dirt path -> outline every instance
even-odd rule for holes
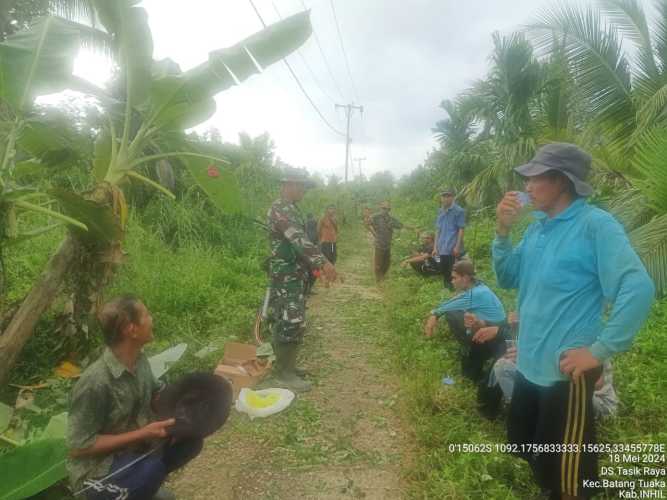
[[[308,307],[308,330],[302,360],[315,384],[314,391],[297,398],[291,407],[281,414],[252,422],[235,412],[223,430],[208,440],[201,455],[187,467],[172,477],[169,486],[180,499],[337,499],[342,498],[397,499],[402,497],[403,485],[401,466],[408,458],[406,431],[398,410],[397,382],[386,368],[384,352],[373,340],[373,331],[383,327],[383,315],[367,315],[368,308],[377,310],[381,296],[371,279],[369,249],[363,244],[348,255],[344,248],[338,266],[346,281],[329,289],[319,286]]]

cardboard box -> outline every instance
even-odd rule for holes
[[[232,383],[235,400],[242,388],[252,388],[271,370],[271,363],[267,361],[260,361],[256,355],[256,346],[250,344],[246,344],[235,342],[230,342],[225,345],[224,349],[223,360],[216,368],[214,373],[227,379]]]
[[[229,342],[225,344],[222,364],[233,366],[243,365],[244,364],[251,361],[257,360],[256,351],[256,346],[251,344],[247,344],[236,342]]]

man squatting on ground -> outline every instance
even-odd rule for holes
[[[160,487],[169,473],[181,467],[200,453],[204,439],[183,439],[176,442],[169,437],[169,428],[175,423],[174,419],[155,421],[152,407],[160,387],[142,350],[144,345],[153,340],[152,317],[143,303],[135,297],[123,296],[105,304],[99,316],[106,346],[103,355],[86,369],[76,384],[71,395],[68,423],[68,444],[71,451],[68,466],[73,492],[86,491],[77,497],[92,500],[107,500],[122,498],[130,500],[171,499],[173,495]],[[110,473],[117,472],[166,438],[168,443],[161,449],[105,481],[98,481]]]
[[[439,261],[439,256],[434,257],[433,253],[434,247],[434,235],[431,233],[424,233],[422,236],[422,243],[417,252],[405,259],[401,263],[401,267],[407,267],[408,265],[416,272],[421,275],[426,277],[431,276],[440,275],[441,273]]]
[[[452,283],[458,294],[432,310],[425,326],[425,335],[431,338],[437,325],[438,319],[444,316],[455,339],[459,341],[464,348],[464,353],[461,360],[463,375],[475,381],[480,381],[485,375],[484,365],[488,359],[498,359],[504,352],[507,326],[505,310],[500,300],[488,286],[475,279],[473,263],[463,260],[454,264],[452,274]]]
[[[452,290],[452,268],[455,262],[460,256],[464,254],[464,244],[465,210],[455,203],[455,193],[453,189],[441,191],[440,196],[441,205],[436,221],[436,226],[435,247],[433,251],[433,256],[439,256],[441,269],[445,287]]]
[[[606,360],[603,365],[602,370],[602,374],[595,383],[593,396],[592,400],[594,412],[597,418],[605,418],[613,416],[617,413],[619,399],[613,384],[613,367],[610,360]],[[509,404],[511,401],[516,375],[516,362],[517,352],[516,347],[509,347],[501,358],[497,360],[493,366],[493,381],[500,387],[505,404]],[[511,312],[508,317],[512,315]]]
[[[305,284],[309,274],[314,269],[321,269],[327,282],[336,281],[336,269],[320,251],[319,247],[307,238],[302,213],[296,204],[303,199],[306,189],[315,186],[305,175],[298,172],[285,174],[281,181],[281,197],[272,204],[267,214],[270,246],[269,273],[271,291],[270,302],[273,313],[271,325],[273,346],[276,357],[276,378],[279,383],[296,392],[304,392],[310,390],[311,384],[300,377],[303,371],[296,368],[297,350],[303,339],[305,316]]]
[[[510,232],[522,208],[517,192],[508,192],[497,207],[497,233],[492,247],[494,267],[499,285],[504,288],[518,288],[519,329],[517,359],[517,374],[508,416],[508,440],[529,463],[540,486],[551,493],[553,499],[587,498],[597,490],[589,486],[597,479],[597,455],[581,449],[581,445],[596,443],[592,403],[593,388],[600,375],[603,363],[614,355],[627,350],[648,314],[655,291],[652,281],[631,246],[621,225],[608,213],[587,203],[585,198],[593,192],[586,180],[591,166],[591,156],[573,144],[555,143],[542,147],[530,162],[515,169],[525,180],[526,190],[534,207],[537,220],[529,226],[516,246],[511,243]],[[558,452],[533,454],[527,446],[542,443],[553,444]],[[575,444],[566,449],[562,448],[564,444]]]

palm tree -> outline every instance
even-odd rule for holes
[[[448,118],[438,121],[432,130],[439,143],[448,151],[463,151],[469,144],[474,131],[473,126],[474,117],[466,107],[466,101],[461,99],[455,102],[448,100],[441,101],[440,107],[448,113]]]
[[[512,167],[525,161],[534,153],[539,123],[539,98],[544,82],[544,70],[534,54],[532,47],[523,34],[517,33],[504,37],[495,32],[493,36],[494,48],[491,58],[492,67],[487,77],[477,82],[464,96],[470,113],[481,130],[476,142],[478,146],[483,146],[488,153],[484,157],[492,159],[466,186],[463,194],[473,205],[487,205],[515,183]]]
[[[542,69],[533,52],[533,48],[520,32],[505,37],[495,32],[493,36],[494,48],[491,58],[492,68],[487,78],[476,83],[469,93],[473,97],[471,107],[477,118],[485,124],[485,129],[491,130],[498,141],[512,144],[518,139],[533,136],[535,128],[535,117],[533,111],[533,105],[542,85],[543,79]]]
[[[624,193],[610,202],[610,207],[626,225],[630,237],[656,283],[659,293],[667,292],[667,202],[667,177],[664,166],[667,162],[667,135],[665,131],[667,113],[667,2],[656,1],[657,21],[649,24],[645,11],[637,0],[603,0],[600,8],[558,4],[544,11],[536,21],[527,27],[537,47],[547,55],[552,54],[554,47],[559,47],[572,76],[580,102],[584,103],[587,133],[583,135],[585,144],[594,154],[598,166],[620,174],[628,181]],[[622,39],[631,42],[635,50],[627,55],[623,50]]]
[[[431,162],[430,166],[436,169],[435,176],[439,178],[438,184],[459,188],[470,182],[485,165],[484,148],[476,136],[474,115],[472,111],[470,99],[463,97],[455,101],[445,100],[440,104],[441,108],[447,112],[448,118],[438,121],[432,131],[440,145],[440,150],[431,155]]]

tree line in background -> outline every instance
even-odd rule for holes
[[[547,9],[523,30],[506,36],[495,33],[489,71],[486,76],[454,98],[440,103],[448,117],[437,122],[433,130],[439,144],[419,167],[401,182],[401,194],[421,200],[426,193],[434,195],[441,186],[452,186],[459,190],[461,199],[471,208],[493,207],[508,189],[521,189],[521,181],[511,170],[530,159],[538,147],[548,142],[569,142],[577,144],[593,154],[594,201],[605,206],[623,222],[633,243],[663,295],[667,288],[667,1],[656,0],[653,15],[650,19],[639,0],[603,0],[595,7],[558,3]]]

